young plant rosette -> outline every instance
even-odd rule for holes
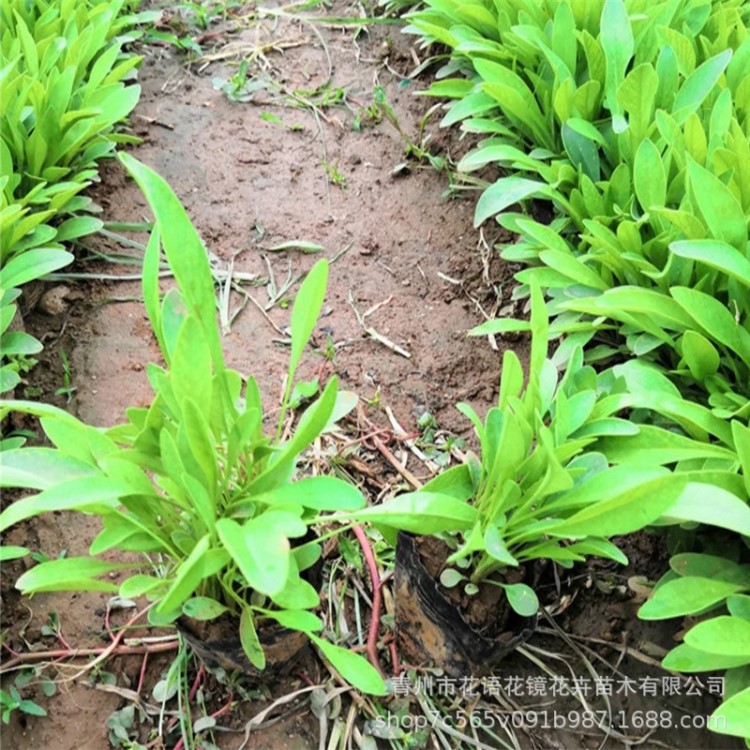
[[[164,180],[128,155],[120,159],[146,195],[156,220],[144,259],[143,291],[146,308],[166,366],[149,365],[147,374],[155,395],[149,408],[128,408],[126,423],[102,431],[52,406],[16,401],[0,402],[0,416],[14,410],[36,415],[53,447],[22,447],[0,452],[3,485],[39,490],[38,494],[14,502],[0,516],[0,530],[42,513],[67,509],[100,516],[103,529],[90,545],[89,556],[58,559],[36,565],[19,578],[16,586],[26,594],[65,590],[111,591],[127,598],[144,596],[153,602],[148,617],[153,624],[169,624],[184,616],[206,620],[229,614],[235,617],[244,654],[256,669],[265,669],[266,657],[258,635],[258,626],[268,621],[306,634],[344,677],[361,690],[382,695],[385,689],[379,673],[363,658],[318,636],[324,625],[313,611],[320,604],[318,593],[302,574],[319,560],[322,546],[308,532],[327,520],[326,512],[358,510],[365,504],[360,491],[341,480],[325,476],[295,478],[298,456],[337,418],[337,380],[331,379],[317,400],[303,413],[289,439],[280,440],[297,367],[322,307],[328,268],[326,261],[317,262],[301,286],[291,316],[291,353],[286,390],[275,436],[265,435],[263,407],[257,383],[225,367],[217,322],[214,286],[205,249],[180,203]],[[160,299],[158,279],[162,249],[178,286]],[[113,563],[98,558],[109,550],[143,554],[143,563]],[[131,572],[118,587],[105,577],[112,571]]]

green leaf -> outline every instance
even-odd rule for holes
[[[643,482],[622,492],[617,492],[615,488],[610,488],[609,498],[593,504],[547,530],[550,535],[569,538],[589,536],[607,537],[635,532],[655,521],[665,509],[671,506],[687,484],[686,480],[676,475],[672,475]]]
[[[679,257],[692,259],[722,272],[746,285],[750,291],[750,261],[732,245],[716,240],[706,239],[704,240],[690,240],[673,242],[669,246],[670,251]]]
[[[487,528],[484,535],[484,544],[485,550],[490,557],[505,565],[518,566],[518,561],[508,550],[498,527],[491,523]]]
[[[689,576],[674,579],[665,583],[658,588],[650,599],[642,605],[638,613],[639,618],[646,620],[658,620],[698,613],[723,601],[730,595],[742,589],[740,585],[707,578]]]
[[[85,477],[60,482],[32,497],[24,498],[9,505],[0,515],[0,532],[23,520],[53,511],[64,510],[77,510],[83,512],[105,511],[117,507],[121,498],[133,493],[133,488],[120,482],[104,477]]]
[[[244,651],[251,664],[261,671],[265,669],[266,663],[266,658],[255,627],[253,611],[250,607],[243,607],[240,620],[240,640]]]
[[[0,286],[4,289],[10,289],[40,278],[69,264],[74,260],[72,254],[58,249],[48,248],[34,248],[14,257],[0,269]]]
[[[524,617],[530,617],[536,614],[539,609],[539,603],[537,595],[532,588],[525,584],[520,583],[518,584],[502,584],[509,603],[515,612]]]
[[[453,588],[466,578],[465,576],[454,568],[446,568],[441,573],[439,579],[441,585],[448,589]]]
[[[713,579],[742,585],[742,587],[750,588],[750,567],[741,565],[723,556],[695,553],[679,553],[671,557],[669,562],[670,568],[680,576],[694,576]]]
[[[531,197],[556,197],[557,193],[546,184],[519,177],[514,176],[501,178],[483,192],[477,203],[474,220],[474,226],[478,227],[487,219],[503,211],[507,208]]]
[[[667,192],[667,177],[660,152],[650,139],[645,139],[641,143],[636,153],[633,170],[633,177],[635,192],[643,210],[648,212],[652,206],[660,207],[665,205]]]
[[[188,309],[199,320],[210,349],[215,369],[219,371],[225,369],[217,321],[213,279],[206,251],[201,240],[190,221],[185,210],[167,183],[155,172],[126,153],[119,153],[118,157],[144,193],[159,226],[160,234],[165,253]]]
[[[198,585],[204,576],[204,558],[210,547],[210,537],[207,533],[197,542],[190,553],[178,566],[174,580],[166,593],[156,607],[156,615],[164,615],[177,609],[189,598],[193,595]]]
[[[197,620],[211,620],[216,618],[227,611],[227,607],[214,599],[202,596],[197,596],[189,599],[182,605],[182,611],[187,616]]]
[[[97,580],[97,577],[116,571],[129,568],[129,564],[111,563],[87,557],[71,557],[47,561],[35,566],[19,577],[15,587],[24,594],[30,594],[53,591],[74,591],[79,590],[116,592],[118,587],[111,582]]]
[[[713,671],[738,667],[750,663],[750,657],[740,656],[733,656],[710,654],[691,647],[686,644],[681,644],[668,653],[661,664],[663,668],[670,671],[685,672],[696,672]]]
[[[19,449],[0,451],[0,486],[44,490],[68,480],[100,476],[101,472],[90,464],[75,458],[61,454],[60,450],[38,447],[27,447]]]
[[[265,616],[272,618],[282,626],[289,629],[307,633],[316,632],[323,629],[323,623],[319,617],[308,611],[304,610],[258,610]]]
[[[295,373],[305,347],[311,336],[320,314],[325,294],[328,275],[328,261],[321,258],[308,273],[300,288],[295,300],[291,316],[291,336],[292,340],[288,375],[286,400],[291,392]]]
[[[365,500],[362,494],[354,485],[334,477],[324,476],[308,477],[284,485],[268,492],[252,496],[253,504],[273,506],[278,505],[294,504],[320,511],[339,511],[356,510],[365,506]]]
[[[730,614],[734,616],[750,621],[750,595],[742,594],[735,594],[727,598],[727,607]],[[750,590],[750,575],[746,573],[746,582],[745,589]]]
[[[30,554],[30,550],[24,547],[7,545],[0,545],[0,562],[5,562],[23,557]]]
[[[750,686],[725,701],[714,711],[709,722],[711,729],[717,733],[731,735],[746,738],[750,737]]]
[[[617,90],[624,78],[627,67],[633,55],[634,49],[634,39],[629,17],[623,0],[606,0],[602,12],[600,23],[600,43],[606,59],[606,94],[607,106],[612,114],[613,128],[616,133],[624,131],[627,127],[622,114],[622,110],[617,98]]]
[[[476,520],[477,512],[475,508],[451,496],[421,491],[400,495],[377,506],[373,506],[349,515],[352,520],[381,524],[412,533],[425,534],[434,534],[449,531],[459,531],[471,528]]]
[[[662,519],[669,521],[702,523],[735,531],[746,536],[750,536],[750,507],[740,498],[718,486],[701,483],[689,482],[679,494],[662,512]]]
[[[743,426],[738,420],[732,420],[732,435],[737,453],[738,459],[741,465],[744,484],[746,491],[750,497],[750,427]],[[2,457],[2,453],[0,453],[0,460]]]
[[[692,190],[692,195],[712,236],[724,242],[745,253],[748,240],[747,219],[741,205],[732,193],[719,178],[690,158],[688,164],[688,173]],[[704,251],[716,253],[721,251],[704,247]],[[746,273],[743,279],[750,286],[750,278]],[[750,261],[740,255],[745,262],[745,266],[750,266]],[[720,245],[720,241],[713,244]],[[718,258],[714,263],[720,262]]]
[[[701,334],[692,330],[687,330],[681,339],[682,353],[691,375],[698,381],[702,381],[716,373],[721,363],[720,356],[715,347]]]
[[[289,540],[282,530],[261,520],[263,516],[247,521],[242,527],[232,519],[224,518],[217,522],[216,528],[220,538],[245,578],[249,587],[270,596],[278,593],[284,588],[289,574],[290,546]]]
[[[684,123],[690,113],[695,112],[713,89],[732,58],[732,49],[727,49],[703,63],[687,78],[678,92],[674,102],[673,109],[674,116],[679,124]]]
[[[699,623],[685,634],[685,642],[693,648],[709,653],[718,655],[750,657],[750,622],[741,618],[730,616],[720,616]]]
[[[382,696],[387,693],[384,681],[376,669],[363,657],[348,650],[334,645],[310,633],[309,636],[322,652],[324,656],[346,681],[362,692],[372,695]]]

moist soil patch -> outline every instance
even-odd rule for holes
[[[405,162],[403,138],[386,117],[369,114],[379,86],[405,134],[437,155],[461,157],[468,145],[438,127],[440,111],[419,126],[434,102],[413,95],[429,86],[430,77],[408,78],[422,55],[395,26],[374,26],[362,33],[323,25],[312,27],[293,18],[269,19],[233,35],[215,36],[217,63],[187,67],[182,53],[168,46],[145,46],[139,76],[143,94],[130,122],[142,141],[131,153],[168,179],[205,242],[219,279],[241,274],[244,289],[231,291],[223,340],[228,366],[257,378],[269,412],[278,407],[289,353],[285,342],[294,283],[319,256],[269,249],[295,239],[318,244],[333,263],[324,310],[298,375],[305,380],[337,373],[343,386],[361,395],[367,419],[380,428],[394,429],[386,406],[409,434],[418,433],[417,420],[428,411],[442,428],[471,439],[466,421],[453,407],[464,400],[482,414],[495,402],[503,349],[510,346],[526,361],[528,348],[524,337],[468,341],[466,331],[491,316],[523,314],[512,296],[514,266],[501,262],[491,245],[512,239],[494,227],[471,229],[476,192],[449,191],[449,176],[426,163]],[[65,407],[89,424],[105,427],[120,422],[127,408],[146,406],[152,400],[144,367],[160,358],[140,296],[137,265],[103,263],[101,255],[139,253],[107,237],[85,238],[74,271],[100,277],[52,282],[24,300],[24,325],[46,345],[38,363],[15,394]],[[23,692],[48,710],[47,718],[13,715],[2,733],[3,750],[107,750],[107,717],[129,704],[140,683],[142,700],[153,702],[151,691],[169,667],[169,654],[150,656],[118,656],[89,678],[66,681],[76,670],[57,665],[48,675],[58,680],[57,694],[47,700],[38,684]],[[11,585],[30,562],[20,561],[2,566],[2,624],[6,645],[19,652],[60,648],[60,639],[46,629],[52,613],[65,641],[75,647],[102,648],[112,641],[107,629],[124,625],[133,610],[107,611],[108,596],[97,593],[58,593],[23,600]],[[620,601],[596,587],[602,571],[588,570],[558,593],[571,601],[558,620],[566,632],[634,648],[648,642],[668,649],[674,626],[639,622],[627,594]],[[516,731],[519,747],[528,748],[736,748],[742,743],[699,729],[649,732],[645,728],[605,739],[600,731],[579,732],[527,727]],[[3,541],[29,547],[49,557],[83,555],[100,528],[94,518],[58,512],[11,529]],[[229,715],[222,715],[214,741],[224,750],[237,750],[243,743],[246,723],[279,698],[329,678],[317,659],[302,659],[291,674],[238,702]],[[323,727],[334,722],[312,714],[306,694],[274,711],[267,722],[253,729],[245,746],[256,750],[315,750]],[[140,191],[115,162],[102,165],[101,182],[91,192],[108,222],[140,222],[151,218]],[[241,54],[252,56],[257,44],[264,46],[248,73],[263,84],[248,102],[230,101],[213,79],[230,80]],[[592,641],[588,645],[623,674],[661,674],[656,666]],[[541,676],[541,667],[516,653],[496,671],[498,678]],[[530,644],[567,658],[580,675],[587,667],[560,640],[538,633]],[[624,576],[664,570],[661,553],[649,548],[634,556]],[[367,483],[382,490],[397,474],[371,461]],[[713,696],[683,700],[684,710],[706,715],[719,701]],[[518,705],[577,707],[565,698],[513,699]],[[321,87],[312,106],[278,92]],[[398,456],[420,480],[430,478],[423,464],[405,451]],[[206,710],[219,710],[232,687],[214,691]],[[662,704],[633,698],[616,703],[625,710]],[[325,15],[350,16],[360,11],[337,2]],[[138,740],[146,744],[158,718],[143,722]],[[564,671],[559,662],[537,653],[535,657]],[[39,431],[26,420],[15,427]],[[493,608],[488,599],[476,619]]]

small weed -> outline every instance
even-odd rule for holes
[[[304,125],[297,123],[290,125],[286,123],[278,116],[268,112],[263,112],[259,115],[261,119],[267,122],[279,125],[293,132],[299,132],[304,131]]]
[[[56,396],[65,396],[68,404],[72,403],[73,395],[78,388],[72,385],[72,378],[73,376],[71,364],[68,356],[64,349],[60,348],[60,353],[62,362],[63,376],[63,386],[54,391]]]
[[[324,160],[322,164],[331,183],[339,187],[343,190],[346,190],[347,185],[345,176],[338,170],[338,161],[332,164],[329,162]]]
[[[424,453],[425,457],[442,467],[448,466],[451,461],[451,453],[454,448],[461,449],[465,448],[465,440],[445,433],[439,430],[435,417],[430,412],[425,412],[418,420],[417,424],[422,433],[421,437],[417,439],[417,443]]]
[[[381,123],[383,115],[379,105],[375,102],[368,107],[363,107],[358,110],[353,122],[352,127],[355,132],[360,132],[367,127],[374,127]]]
[[[214,89],[222,91],[231,101],[242,103],[251,101],[257,91],[267,88],[268,83],[260,78],[255,78],[248,76],[249,61],[243,60],[240,64],[236,73],[227,80],[220,78],[214,78],[212,82]]]
[[[47,717],[47,711],[31,699],[24,699],[19,691],[38,675],[35,670],[25,670],[19,674],[7,692],[0,689],[0,709],[2,713],[2,723],[7,725],[14,711],[19,711],[24,714],[41,717]],[[43,691],[49,696],[54,695],[56,688],[53,682],[46,680],[43,684]]]

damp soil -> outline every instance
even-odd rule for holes
[[[282,19],[215,40],[217,53],[227,52],[224,42],[238,43],[246,53],[259,43],[265,46],[249,75],[293,89],[311,90],[326,83],[330,63],[330,90],[349,106],[294,107],[279,103],[273,89],[259,89],[250,102],[234,102],[214,86],[214,79],[228,79],[238,70],[226,61],[187,67],[183,53],[167,46],[144,46],[139,78],[143,94],[130,122],[142,142],[130,152],[166,178],[186,208],[220,273],[243,275],[245,292],[230,294],[231,325],[222,337],[228,365],[258,380],[267,408],[274,409],[283,390],[288,350],[283,343],[295,286],[278,296],[288,279],[298,279],[319,256],[269,249],[294,240],[316,243],[333,263],[324,310],[299,378],[337,374],[343,387],[358,393],[373,425],[393,428],[385,406],[408,433],[416,434],[419,417],[429,411],[442,429],[470,438],[468,426],[453,405],[465,400],[483,414],[496,397],[503,349],[511,346],[526,362],[526,339],[467,340],[466,332],[489,316],[522,314],[511,298],[514,269],[486,249],[511,238],[488,226],[480,233],[471,226],[477,192],[449,191],[449,176],[426,163],[406,162],[404,138],[387,118],[368,116],[376,86],[381,86],[403,132],[438,156],[459,158],[468,145],[439,128],[439,110],[420,126],[434,102],[414,95],[428,87],[430,76],[408,77],[424,56],[396,27],[374,26],[362,33]],[[159,357],[135,280],[60,281],[39,286],[23,299],[25,327],[45,343],[45,350],[15,397],[37,398],[70,410],[87,423],[104,427],[120,422],[128,407],[146,406],[152,399],[144,368]],[[106,718],[130,702],[123,690],[135,690],[141,680],[142,656],[121,656],[107,663],[116,691],[101,676],[60,683],[56,696],[47,700],[38,686],[24,689],[48,711],[46,719],[13,715],[2,731],[2,747],[11,750],[105,750],[108,746]],[[2,566],[2,624],[5,643],[19,651],[58,649],[61,642],[45,628],[53,614],[69,644],[92,648],[107,646],[107,594],[59,592],[22,600],[11,584],[31,563],[22,559]],[[585,638],[669,648],[672,629],[638,621],[627,590],[620,599],[597,587],[602,572],[589,568],[557,594],[570,604],[559,620],[561,628]],[[28,546],[50,557],[85,554],[98,529],[96,519],[57,512],[9,530],[3,542]],[[300,660],[295,671],[241,702],[220,722],[228,731],[216,734],[219,747],[234,750],[242,746],[245,724],[274,700],[322,679],[322,666],[311,655]],[[255,730],[246,746],[258,750],[311,750],[319,746],[320,723],[305,697],[274,714],[272,725]],[[151,218],[141,193],[116,162],[102,164],[101,181],[91,192],[107,222],[140,222]],[[517,733],[521,748],[602,747],[602,735],[528,729]],[[75,272],[123,276],[135,274],[135,267],[91,261],[92,255],[133,251],[101,236],[87,239]],[[735,748],[739,743],[701,730],[661,733],[639,747]],[[156,655],[148,659],[141,689],[146,698],[169,667],[170,655]],[[515,654],[497,672],[499,677],[542,674],[532,663]],[[646,547],[631,556],[631,575],[648,566],[664,569],[655,546]],[[620,672],[661,674],[655,664],[647,665],[625,653],[616,667]],[[375,463],[365,469],[373,486],[383,488],[394,469]],[[608,738],[604,747],[619,748],[646,731]],[[718,701],[706,696],[686,710],[707,714]],[[123,626],[133,610],[112,611],[109,627]],[[560,642],[538,634],[533,641],[540,648],[559,648]],[[619,655],[592,641],[591,647],[613,664]],[[357,11],[338,2],[325,14],[350,15]],[[407,467],[422,479],[428,472],[412,456]],[[143,721],[140,741],[145,742],[158,717]],[[216,685],[211,711],[227,699]],[[39,430],[33,422],[19,420],[16,429]],[[381,340],[362,331],[358,313]]]

